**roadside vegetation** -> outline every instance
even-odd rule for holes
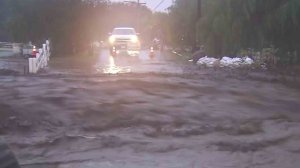
[[[180,46],[192,46],[195,40],[199,45],[205,45],[206,50],[209,55],[218,57],[244,54],[262,57],[266,57],[265,59],[273,64],[281,63],[286,64],[300,63],[300,35],[299,31],[300,27],[300,0],[243,0],[202,0],[202,13],[200,18],[196,18],[197,4],[197,0],[176,0],[169,13],[170,18],[171,30],[176,36],[172,36],[170,40],[176,44],[180,44]]]
[[[38,43],[45,40],[45,38],[51,38],[54,49],[60,54],[66,52],[71,53],[69,54],[79,53],[87,50],[92,42],[106,40],[110,31],[116,26],[131,26],[138,27],[138,24],[147,26],[138,30],[141,34],[145,35],[149,34],[152,11],[144,6],[137,8],[136,4],[126,3],[111,3],[105,0],[21,0],[1,0],[0,3],[0,24],[0,41],[27,42],[31,41],[34,43]],[[140,20],[136,19],[139,14]]]
[[[3,0],[0,3],[0,39],[5,41],[24,42],[32,41],[37,43],[45,38],[50,37],[53,42],[55,49],[61,53],[66,52],[76,53],[87,49],[92,41],[99,41],[107,39],[107,34],[114,26],[127,25],[136,27],[143,37],[146,42],[155,37],[157,32],[161,31],[164,42],[170,46],[186,49],[196,45],[204,45],[206,50],[207,55],[215,57],[247,55],[264,61],[271,65],[295,65],[300,63],[300,32],[300,1],[298,0],[220,0],[202,0],[201,17],[197,16],[197,4],[198,0],[175,0],[172,6],[168,9],[168,13],[153,13],[151,10],[144,6],[137,7],[135,3],[113,3],[107,0]]]

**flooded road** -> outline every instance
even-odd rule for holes
[[[87,57],[59,57],[53,58],[47,71],[35,76],[0,76],[0,135],[10,146],[24,168],[136,168],[238,168],[294,168],[300,165],[300,91],[280,84],[247,79],[243,75],[229,78],[227,72],[199,69],[195,66],[179,61],[167,53],[157,53],[156,59],[150,60],[147,51],[142,52],[139,60],[129,59],[120,57],[115,59],[109,56],[108,50],[103,50],[99,55]]]
[[[49,73],[54,72],[60,73],[64,73],[79,74],[86,74],[91,75],[100,74],[115,75],[113,74],[144,73],[182,73],[182,68],[178,67],[174,65],[177,61],[168,53],[161,53],[158,51],[156,51],[154,59],[149,59],[149,50],[142,50],[139,57],[134,57],[123,55],[119,55],[115,57],[111,57],[109,50],[101,50],[99,55],[93,56],[83,56],[68,58],[64,57],[52,58],[55,60],[51,60],[50,66],[52,67]]]

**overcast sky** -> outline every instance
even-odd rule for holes
[[[153,10],[162,0],[140,0],[140,2],[146,2],[148,7]],[[164,1],[159,7],[156,11],[166,11],[166,7],[167,9],[170,5],[171,7],[172,1],[172,0],[164,0]],[[125,1],[123,0],[110,0],[113,1]],[[135,0],[127,0],[130,1],[137,1]]]

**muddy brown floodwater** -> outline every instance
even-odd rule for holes
[[[167,54],[162,54],[153,60],[148,60],[147,53],[143,52],[140,61],[114,60],[109,57],[108,51],[102,51],[99,56],[85,59],[73,57],[57,57],[52,59],[49,69],[39,75],[27,76],[0,76],[0,135],[9,145],[17,157],[23,168],[177,168],[295,168],[300,166],[300,93],[298,89],[291,88],[279,83],[266,82],[250,79],[244,76],[230,77],[224,72],[204,69],[200,70],[195,66],[177,61]]]

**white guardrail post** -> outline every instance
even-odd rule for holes
[[[49,40],[46,40],[46,43],[38,50],[39,52],[37,53],[35,58],[29,58],[29,73],[36,73],[41,69],[47,66],[50,58],[51,53],[50,52],[50,44]]]
[[[29,73],[36,73],[37,72],[36,69],[36,60],[38,59],[34,58],[29,58]]]

